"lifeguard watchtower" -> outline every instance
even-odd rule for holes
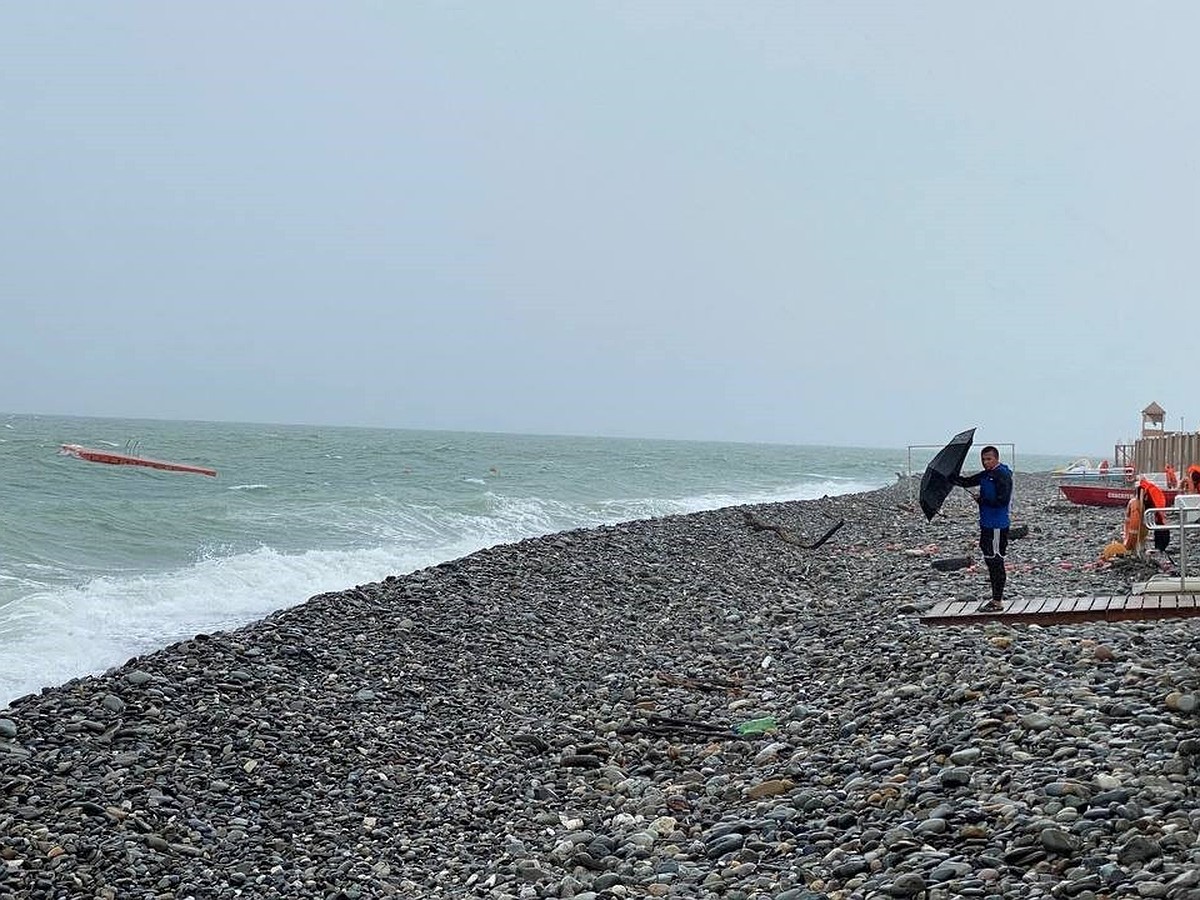
[[[1141,411],[1142,419],[1141,437],[1162,437],[1166,434],[1164,425],[1166,412],[1157,402],[1153,402]]]

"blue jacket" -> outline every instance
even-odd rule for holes
[[[1005,464],[1001,463],[989,471],[985,469],[971,476],[955,478],[955,483],[964,487],[979,486],[979,518],[981,528],[1010,528],[1010,505],[1012,494],[1012,470]]]

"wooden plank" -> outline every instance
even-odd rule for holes
[[[1004,611],[999,613],[979,613],[978,608],[980,601],[943,601],[932,607],[922,618],[923,622],[936,625],[976,625],[991,621],[1006,621],[1013,624],[1027,623],[1052,624],[1085,621],[1123,621],[1200,616],[1200,593],[1175,594],[1109,595],[1085,597],[1042,597],[1020,598],[1009,603]]]
[[[1056,605],[1055,612],[1061,614],[1075,614],[1086,608],[1089,604],[1089,598],[1073,597],[1062,597]]]
[[[965,616],[970,605],[961,601],[953,600],[940,601],[923,614],[922,621],[933,621],[945,619],[955,620]]]
[[[1036,597],[1023,597],[1012,606],[1012,612],[1016,614],[1023,615],[1027,614],[1039,607],[1041,603],[1042,598]]]
[[[1057,615],[1063,607],[1064,600],[1069,602],[1069,598],[1057,597],[1051,597],[1044,600],[1040,611],[1042,615]]]
[[[1123,598],[1118,598],[1110,596],[1095,596],[1090,599],[1089,611],[1096,612],[1103,612],[1114,605],[1118,605]]]

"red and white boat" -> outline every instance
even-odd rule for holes
[[[1069,501],[1078,505],[1109,507],[1124,507],[1133,496],[1140,480],[1144,478],[1153,482],[1162,490],[1168,506],[1172,504],[1179,491],[1166,488],[1165,474],[1153,473],[1135,476],[1133,468],[1119,469],[1093,468],[1086,464],[1086,460],[1082,460],[1070,466],[1052,473],[1060,490]]]
[[[1108,485],[1093,483],[1064,483],[1059,483],[1059,488],[1069,501],[1078,505],[1109,507],[1124,507],[1132,497],[1136,489],[1136,485]],[[1172,504],[1178,491],[1162,488],[1167,504]]]
[[[62,444],[60,453],[88,461],[113,465],[129,465],[147,467],[161,470],[191,473],[215,477],[217,473],[215,469],[190,464],[165,461],[136,455],[86,447],[75,444]]]

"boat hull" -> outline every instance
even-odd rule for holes
[[[63,444],[60,452],[88,461],[112,465],[124,465],[139,466],[167,471],[184,472],[214,477],[218,474],[215,469],[183,463],[179,463],[85,447],[72,444]]]
[[[1133,496],[1137,485],[1090,484],[1070,484],[1064,483],[1059,485],[1060,490],[1070,502],[1078,505],[1108,507],[1124,507]],[[1177,491],[1164,489],[1167,506],[1173,504]]]

